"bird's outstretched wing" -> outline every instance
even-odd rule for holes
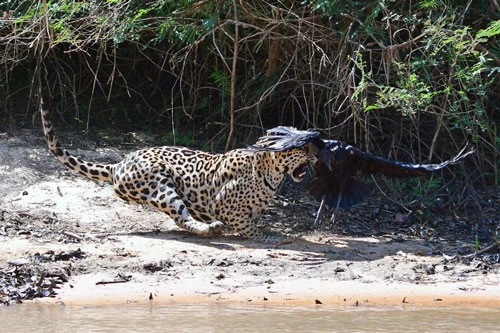
[[[331,166],[337,165],[337,168],[348,168],[347,172],[351,174],[355,174],[359,171],[368,174],[381,174],[391,177],[398,177],[417,176],[440,170],[448,165],[456,163],[463,158],[475,151],[471,150],[466,152],[467,147],[464,147],[456,156],[449,160],[436,164],[416,164],[399,161],[392,159],[383,157],[365,152],[357,148],[335,140],[323,140],[325,147],[330,153],[329,157],[324,151],[319,155],[319,163],[324,163]]]
[[[309,143],[313,142],[319,147],[323,147],[324,145],[319,132],[314,130],[298,130],[293,127],[279,126],[266,131],[266,135],[259,138],[256,143],[248,147],[249,149],[254,150],[284,151],[290,149],[302,147]]]
[[[324,203],[331,207],[349,207],[362,201],[369,196],[370,186],[354,178],[359,171],[366,174],[381,174],[391,177],[403,177],[418,176],[440,170],[448,165],[456,163],[467,155],[472,154],[473,150],[466,151],[466,146],[452,159],[436,164],[415,164],[403,162],[371,154],[337,140],[323,140],[325,147],[319,150],[314,168],[316,177],[311,182],[308,187],[308,191],[319,200],[324,200]]]

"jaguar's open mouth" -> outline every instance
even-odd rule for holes
[[[302,163],[296,168],[292,171],[291,175],[294,181],[298,182],[302,180],[305,176],[307,172],[307,169],[308,163]]]

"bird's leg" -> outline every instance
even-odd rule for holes
[[[314,228],[316,228],[322,225],[322,220],[321,218],[325,203],[325,199],[326,195],[323,195],[320,205],[316,214],[316,217],[314,223]]]
[[[338,213],[342,197],[342,193],[340,192],[337,198],[337,201],[335,209],[330,220],[330,227],[332,232],[333,232],[337,224],[338,220]]]

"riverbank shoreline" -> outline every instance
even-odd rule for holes
[[[143,304],[149,303],[160,304],[174,304],[178,305],[199,303],[222,304],[246,304],[260,306],[281,306],[290,307],[301,306],[312,307],[316,306],[335,307],[401,307],[418,308],[441,307],[500,307],[500,285],[478,286],[476,290],[472,290],[472,283],[467,283],[469,290],[454,283],[443,283],[431,285],[394,284],[374,283],[368,284],[349,281],[334,282],[313,280],[303,281],[290,281],[278,288],[250,287],[238,292],[226,292],[213,288],[209,291],[203,291],[202,285],[195,279],[186,283],[168,286],[145,276],[139,277],[137,281],[99,286],[94,284],[105,280],[104,276],[91,275],[77,277],[63,287],[55,298],[47,299],[39,299],[35,301],[52,304],[100,306],[109,305],[120,305],[132,303]]]

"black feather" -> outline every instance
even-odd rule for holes
[[[320,160],[320,163],[325,163],[336,164],[341,168],[348,168],[350,174],[355,174],[359,171],[368,174],[381,174],[392,177],[400,177],[417,176],[440,170],[448,165],[456,163],[463,158],[473,152],[473,150],[465,152],[466,146],[456,156],[451,159],[438,164],[415,164],[403,162],[371,154],[339,141],[333,140],[324,140],[325,148],[331,152],[330,161]]]
[[[248,147],[249,149],[254,150],[284,151],[290,149],[302,147],[309,143],[314,142],[319,148],[324,146],[323,140],[320,137],[320,132],[313,130],[308,130],[302,131],[292,127],[279,126],[268,130],[267,135],[260,138],[258,140],[254,145]]]

